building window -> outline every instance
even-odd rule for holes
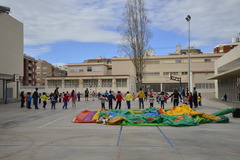
[[[215,88],[215,84],[213,83],[196,83],[195,85],[197,89],[214,89]]]
[[[153,60],[149,60],[144,63],[148,64],[160,64],[160,61]]]
[[[84,72],[84,68],[80,67],[70,67],[70,72]]]
[[[97,87],[98,85],[98,79],[84,79],[83,82],[83,87],[86,88]]]
[[[127,87],[127,79],[116,79],[116,87]]]
[[[211,62],[211,59],[204,59],[204,62]]]
[[[64,88],[74,88],[79,87],[79,80],[64,80]]]
[[[49,82],[47,84],[48,88],[52,88],[61,87],[62,85],[62,80],[50,80],[46,81]]]
[[[112,87],[112,79],[102,79],[102,87]]]
[[[168,76],[170,72],[163,72],[164,77],[165,76]]]
[[[42,69],[47,69],[47,67],[42,67]]]
[[[174,61],[176,62],[174,63],[182,63],[182,60],[178,59]]]
[[[148,76],[156,76],[160,75],[160,72],[146,72],[144,73],[143,74],[143,75]]]
[[[40,76],[40,72],[36,72],[38,76],[39,74]]]
[[[87,67],[87,72],[92,72],[92,67]]]
[[[49,74],[46,72],[41,73],[44,75],[45,75]]]
[[[35,68],[38,69],[40,69],[40,67]]]

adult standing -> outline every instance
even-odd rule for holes
[[[35,90],[32,96],[33,100],[33,103],[35,107],[35,109],[39,109],[38,106],[38,100],[39,96],[38,92],[38,88],[35,88]]]
[[[77,96],[74,90],[72,90],[71,95],[72,103],[72,107],[75,108],[76,108],[76,102]]]
[[[109,91],[109,95],[107,97],[109,106],[109,110],[114,109],[112,108],[113,104],[113,100],[116,100],[114,96],[112,95],[112,91]]]
[[[180,94],[177,90],[176,88],[174,91],[169,97],[173,97],[173,106],[178,106],[179,102],[179,98],[181,98],[182,100],[182,98]]]
[[[59,87],[55,87],[57,88],[54,90],[55,99],[57,103],[58,101],[59,93],[58,88],[59,90]]]
[[[141,87],[137,95],[137,98],[139,98],[139,109],[142,109],[140,108],[144,109],[144,98],[146,97],[143,91],[142,92],[142,88]]]
[[[24,91],[21,91],[20,98],[21,96],[21,108],[26,107],[24,106],[25,100]]]
[[[86,87],[85,94],[85,101],[88,101],[89,93],[88,87],[87,89]]]
[[[197,108],[198,106],[198,94],[195,86],[193,89],[193,99],[194,107]]]

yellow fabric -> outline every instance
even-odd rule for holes
[[[42,101],[47,101],[48,97],[46,95],[42,95],[41,97]]]
[[[202,116],[204,118],[209,119],[213,121],[216,121],[222,119],[220,117],[213,115],[204,113]]]
[[[165,112],[167,113],[165,114],[170,115],[179,115],[192,113],[196,113],[197,112],[193,110],[185,104],[181,105],[183,106],[176,106],[169,109],[171,110]]]
[[[145,98],[145,95],[143,91],[139,91],[137,95],[137,98]]]
[[[119,116],[116,117],[114,117],[114,118],[107,121],[107,124],[112,125],[116,125],[121,124],[122,121],[127,119]]]
[[[132,101],[130,100],[134,98],[130,93],[126,95],[124,99],[127,101]]]
[[[93,115],[92,120],[98,120],[99,118],[99,113],[103,110],[98,110],[94,116]]]

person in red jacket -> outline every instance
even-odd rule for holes
[[[64,94],[63,101],[64,102],[63,109],[65,108],[68,109],[67,107],[69,99],[69,96],[66,94]]]
[[[118,91],[118,94],[116,96],[116,102],[117,100],[115,109],[119,108],[118,107],[118,105],[120,110],[121,108],[121,102],[123,99],[122,94],[121,96],[121,91]]]

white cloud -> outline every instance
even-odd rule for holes
[[[40,0],[5,0],[5,5],[9,6],[12,12],[11,15],[17,19],[24,23],[25,45],[29,45],[44,44],[53,43],[59,41],[69,40],[83,42],[96,42],[117,43],[119,39],[119,36],[116,32],[116,26],[119,20],[117,16],[118,15],[113,13],[119,12],[117,3],[113,0],[102,1],[96,0],[81,1],[75,0],[53,0],[55,1],[44,0],[38,1]]]
[[[26,54],[30,54],[31,56],[36,57],[43,55],[46,53],[50,52],[51,50],[51,48],[49,46],[45,45],[41,46],[43,45],[39,46],[33,46],[25,48],[25,52]]]
[[[43,0],[3,0],[2,4],[11,8],[11,15],[17,19],[24,23],[25,45],[34,45],[54,43],[65,40],[83,42],[102,42],[115,44],[119,42],[119,35],[116,30],[117,26],[121,23],[122,10],[126,0]],[[147,8],[149,12],[149,16],[152,21],[152,25],[160,29],[173,32],[182,36],[187,36],[188,26],[187,22],[185,18],[188,14],[192,16],[191,25],[191,40],[197,46],[201,46],[226,42],[230,41],[232,36],[235,36],[240,30],[240,14],[239,12],[240,0],[203,0],[199,1],[193,0],[146,0]]]
[[[227,0],[229,1],[221,0],[203,0],[199,1],[191,0],[178,0],[164,1],[158,4],[159,0],[153,0],[148,3],[148,7],[151,8],[150,16],[153,20],[153,25],[158,27],[164,30],[172,31],[180,35],[187,35],[188,27],[188,23],[185,19],[186,15],[191,15],[191,37],[196,44],[197,45],[211,45],[217,43],[229,42],[233,36],[237,35],[240,30],[240,14],[239,10],[240,2],[239,0]]]

